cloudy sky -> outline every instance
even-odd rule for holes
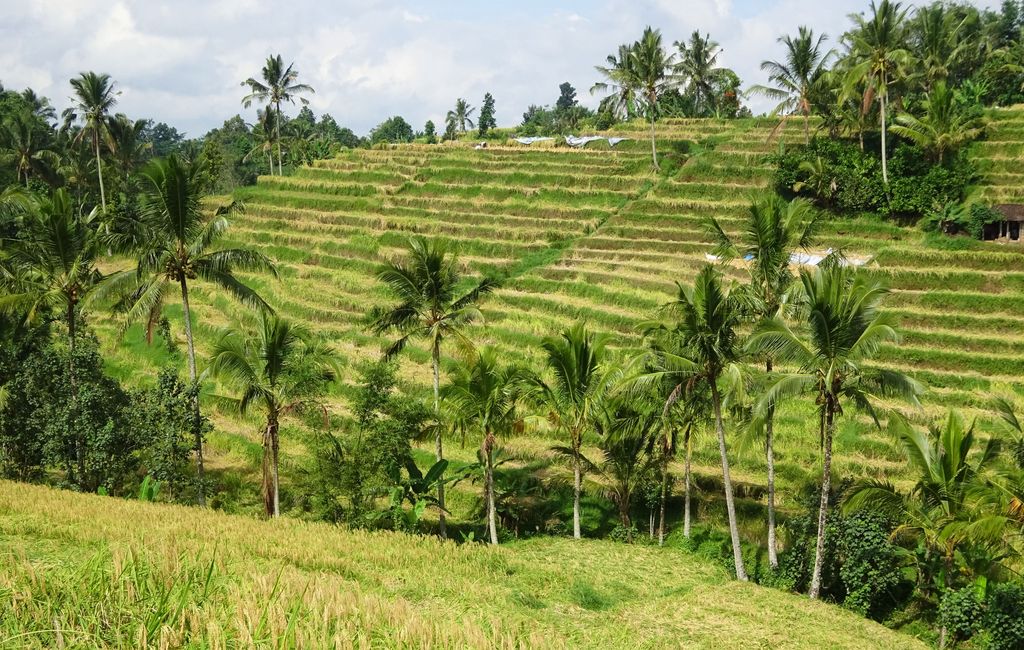
[[[468,0],[387,2],[378,0],[176,0],[3,0],[0,5],[0,80],[6,88],[32,87],[62,109],[68,105],[68,79],[84,69],[110,73],[121,91],[118,109],[134,117],[149,117],[198,136],[237,113],[253,122],[256,109],[242,110],[240,81],[258,73],[267,54],[280,53],[295,64],[302,80],[317,89],[310,99],[314,113],[330,112],[338,121],[362,135],[385,117],[398,113],[419,129],[428,118],[439,124],[456,97],[466,97],[477,107],[485,91],[495,95],[499,125],[516,125],[528,104],[554,103],[559,82],[571,81],[585,105],[597,106],[587,91],[596,78],[593,68],[621,43],[635,40],[647,24],[660,28],[669,42],[687,37],[694,29],[709,33],[722,47],[721,63],[736,70],[746,86],[765,81],[759,70],[760,60],[782,56],[776,39],[802,23],[829,34],[831,43],[849,25],[847,14],[865,9],[869,0],[633,0],[474,2]],[[755,113],[769,108],[762,100],[753,100]]]

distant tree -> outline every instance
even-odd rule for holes
[[[686,93],[692,98],[694,114],[700,116],[710,115],[715,107],[715,82],[723,69],[717,66],[717,62],[721,49],[718,43],[710,39],[709,33],[702,37],[697,30],[691,34],[689,41],[676,41],[674,44],[678,52],[678,57],[675,63],[673,72],[686,86]]]
[[[400,116],[395,116],[385,120],[372,129],[369,136],[371,144],[376,144],[384,142],[395,143],[402,143],[411,142],[414,138],[414,132],[412,127]]]
[[[240,84],[249,88],[250,92],[242,101],[244,107],[248,109],[255,100],[274,107],[275,115],[275,131],[274,135],[277,147],[278,173],[282,175],[281,126],[281,102],[294,103],[296,96],[304,106],[308,104],[308,100],[297,95],[304,93],[314,93],[313,88],[309,85],[296,83],[298,71],[294,69],[294,63],[284,66],[282,58],[280,54],[268,57],[261,72],[261,80],[251,77]]]
[[[761,63],[761,69],[769,73],[769,81],[774,85],[768,86],[757,85],[751,88],[752,92],[759,93],[780,102],[772,113],[797,113],[803,116],[805,144],[809,143],[809,119],[812,109],[812,96],[816,86],[823,80],[832,51],[824,51],[823,44],[828,37],[824,34],[816,36],[808,27],[800,26],[796,37],[784,36],[778,41],[786,46],[785,61],[776,61],[766,60]]]
[[[489,131],[497,126],[495,116],[495,102],[493,97],[490,93],[486,93],[481,106],[477,125],[478,127],[480,136],[485,136]]]
[[[470,105],[465,99],[459,98],[457,101],[454,109],[448,112],[447,117],[448,121],[455,124],[459,132],[463,134],[467,131],[467,124],[469,128],[474,128],[474,123],[471,118],[476,109]]]
[[[889,128],[892,132],[911,141],[925,149],[933,159],[942,164],[948,156],[978,137],[984,132],[984,123],[983,119],[960,106],[954,90],[947,86],[945,81],[934,82],[931,90],[927,93],[923,102],[924,114],[919,118],[910,113],[902,113],[896,117],[897,124]]]
[[[560,92],[558,100],[556,102],[556,110],[565,111],[570,109],[578,104],[576,97],[576,89],[567,81],[560,84],[559,89]]]
[[[303,105],[296,116],[289,121],[290,124],[294,123],[303,130],[312,133],[316,127],[317,121],[315,115],[308,105]]]
[[[151,154],[155,157],[165,157],[173,153],[178,153],[182,144],[185,140],[185,135],[163,122],[153,123],[150,119],[147,123],[142,135],[143,140],[150,143]]]
[[[142,163],[146,155],[151,150],[151,143],[145,139],[145,131],[148,124],[147,120],[132,120],[123,114],[117,114],[108,120],[107,133],[107,145],[122,176],[123,182],[127,183],[128,179]]]
[[[595,66],[596,71],[605,79],[594,84],[589,91],[592,95],[602,91],[610,94],[601,101],[601,110],[608,112],[618,118],[631,119],[637,111],[638,89],[635,76],[632,70],[633,65],[632,44],[619,45],[617,53],[607,56],[605,66]]]
[[[435,123],[431,120],[427,120],[424,127],[424,134],[426,138],[428,144],[433,144],[437,142],[436,131]]]
[[[26,108],[6,117],[0,124],[0,164],[8,164],[14,167],[18,181],[23,181],[28,188],[31,176],[41,178],[50,183],[55,183],[57,170],[60,164],[60,156],[49,141],[47,129],[42,127],[41,119]]]
[[[607,493],[617,508],[621,526],[625,529],[628,543],[633,541],[633,527],[630,514],[633,497],[656,464],[655,448],[661,412],[649,399],[639,401],[633,396],[618,395],[602,402],[595,421],[601,453],[601,462],[597,467],[608,483]]]
[[[63,113],[67,124],[79,119],[82,123],[82,127],[75,136],[75,143],[88,139],[91,143],[95,156],[102,210],[106,210],[105,192],[102,173],[101,144],[107,134],[107,118],[110,111],[116,103],[116,96],[121,94],[115,90],[115,85],[108,74],[99,74],[92,72],[84,72],[70,82],[74,92],[73,105]]]
[[[333,354],[324,342],[315,338],[301,327],[279,317],[263,314],[261,326],[253,333],[243,328],[231,328],[225,331],[215,345],[210,368],[213,372],[226,378],[241,392],[238,402],[239,411],[244,414],[256,403],[262,408],[266,418],[263,433],[262,489],[266,514],[270,517],[280,516],[279,477],[279,439],[281,419],[288,414],[311,408],[324,408],[319,400],[329,383],[336,378],[336,363]]]

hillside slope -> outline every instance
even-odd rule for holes
[[[539,539],[495,549],[398,534],[353,532],[291,520],[268,522],[181,507],[130,502],[0,481],[0,630],[0,647],[128,648],[148,643],[161,647],[356,647],[823,648],[923,648],[923,644],[840,609],[797,596],[729,580],[725,571],[681,552],[605,542]]]

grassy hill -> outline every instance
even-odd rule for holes
[[[149,643],[159,647],[388,648],[540,647],[669,648],[924,648],[922,643],[838,608],[801,597],[731,580],[725,570],[682,552],[596,541],[541,538],[498,548],[440,542],[436,539],[388,533],[345,532],[332,526],[287,520],[268,522],[188,508],[125,501],[0,481],[0,612],[0,647],[39,648],[130,648]]]
[[[619,126],[617,134],[636,138],[611,149],[603,142],[581,150],[547,146],[494,146],[477,151],[463,143],[348,151],[285,177],[262,177],[257,186],[237,192],[247,211],[234,218],[229,243],[256,247],[279,261],[281,280],[257,277],[250,280],[279,311],[329,335],[350,368],[378,356],[383,342],[366,331],[366,311],[390,300],[373,275],[382,261],[400,254],[412,232],[456,241],[469,274],[504,275],[504,287],[483,306],[486,320],[473,335],[478,342],[498,345],[509,359],[538,359],[538,340],[582,318],[596,329],[612,332],[614,348],[634,349],[642,342],[635,327],[671,298],[676,281],[689,282],[712,248],[703,223],[712,214],[735,233],[750,197],[767,186],[772,172],[764,155],[803,135],[793,126],[772,138],[775,120],[663,120],[657,128],[662,153],[681,162],[662,175],[651,172],[643,123]],[[922,410],[904,409],[920,423],[953,406],[990,421],[986,403],[994,390],[1024,391],[1024,247],[925,238],[920,231],[870,217],[831,220],[824,225],[817,249],[839,248],[866,263],[866,271],[884,278],[894,290],[887,304],[902,322],[903,341],[882,351],[877,363],[909,372],[929,386]],[[1016,169],[1023,154],[1024,110],[995,112],[992,135],[973,149],[986,176],[978,195],[989,201],[1018,200],[1024,190]],[[896,443],[862,419],[845,417],[836,442],[836,472],[845,475],[899,478],[905,463]],[[792,489],[817,475],[817,434],[807,425],[811,404],[786,405],[779,413],[778,460],[783,510],[792,506]],[[136,327],[122,344],[113,344],[115,325],[96,318],[113,371],[146,382],[167,353],[145,345]],[[251,469],[256,426],[220,412],[211,442],[214,468]],[[238,316],[237,303],[197,285],[195,296],[201,352],[215,330]],[[742,494],[753,507],[761,501],[764,465],[755,448],[741,454],[736,471]],[[412,391],[428,385],[427,351],[414,347],[404,361],[402,379]],[[528,435],[505,442],[515,453],[545,459],[550,441]],[[713,481],[717,473],[717,451],[709,443],[696,449],[697,474]],[[345,413],[345,385],[331,398],[337,412]],[[285,431],[286,455],[302,453]],[[739,280],[745,273],[738,263],[725,270]],[[471,449],[453,450],[455,457],[473,458]]]

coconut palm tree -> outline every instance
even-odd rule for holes
[[[481,299],[500,286],[496,280],[485,278],[469,291],[459,296],[458,291],[462,279],[457,255],[449,254],[446,244],[441,241],[430,242],[418,236],[410,239],[408,256],[406,260],[389,263],[378,274],[378,279],[388,286],[400,302],[389,309],[377,309],[371,314],[373,331],[377,334],[396,332],[401,336],[385,350],[384,356],[389,359],[401,352],[411,338],[423,338],[429,342],[432,367],[435,417],[440,415],[440,362],[442,345],[447,338],[454,338],[468,348],[473,346],[463,328],[481,316],[477,305]],[[441,538],[446,538],[443,482],[438,482],[439,525]],[[443,461],[442,430],[437,426],[435,440],[437,461]]]
[[[142,192],[137,239],[138,259],[135,269],[113,274],[103,294],[116,293],[127,289],[115,307],[125,314],[125,324],[143,321],[148,337],[162,318],[163,303],[172,293],[180,291],[188,355],[189,378],[194,388],[198,381],[189,290],[190,281],[201,280],[216,285],[245,305],[263,312],[274,311],[259,295],[235,277],[234,270],[277,273],[273,263],[260,252],[241,248],[212,250],[213,246],[229,227],[227,216],[236,208],[236,203],[216,210],[211,220],[204,211],[203,201],[209,182],[208,164],[203,158],[189,163],[173,155],[151,161],[141,173]],[[202,433],[199,429],[199,400],[194,403],[196,416],[195,445],[197,469],[200,484],[199,505],[205,505]]]
[[[498,545],[494,479],[494,454],[497,435],[509,433],[519,419],[516,409],[528,377],[522,370],[514,366],[504,366],[499,363],[497,353],[489,348],[481,348],[467,365],[460,365],[456,370],[449,385],[444,388],[443,394],[445,401],[460,422],[477,429],[481,435],[481,448],[480,453],[484,471],[486,514],[489,538],[491,545]]]
[[[596,468],[607,484],[607,494],[617,507],[620,523],[627,532],[627,541],[632,542],[632,525],[630,513],[633,495],[647,474],[657,463],[656,447],[661,413],[650,399],[642,400],[621,393],[605,400],[600,406],[595,418],[595,425],[599,438],[599,448],[601,452],[601,463]]]
[[[469,104],[467,100],[460,98],[456,100],[455,109],[448,111],[446,118],[448,122],[455,124],[458,128],[460,133],[465,134],[468,125],[470,129],[474,127],[472,116],[476,109]]]
[[[715,254],[726,260],[742,258],[748,261],[749,284],[743,287],[742,296],[747,316],[756,323],[782,315],[784,308],[791,302],[789,294],[795,279],[790,267],[792,254],[798,249],[805,249],[812,244],[819,215],[805,199],[786,200],[773,193],[750,204],[742,229],[737,237],[730,237],[716,218],[711,217],[709,221],[711,230],[717,242]],[[769,561],[772,568],[778,567],[774,501],[775,491],[773,432],[774,410],[770,407],[763,417],[768,488],[768,535]],[[773,357],[768,353],[764,358],[766,373],[770,376],[773,370]]]
[[[294,104],[297,97],[304,106],[310,102],[299,94],[314,93],[314,89],[310,85],[297,83],[298,72],[294,67],[294,63],[284,66],[282,57],[279,53],[268,57],[261,71],[261,80],[251,77],[243,81],[241,85],[249,88],[250,93],[243,98],[242,103],[245,108],[249,108],[254,101],[274,107],[274,139],[277,145],[278,175],[283,174],[282,165],[281,136],[281,102],[288,102]]]
[[[762,94],[779,102],[772,114],[797,113],[803,116],[805,144],[809,144],[809,118],[812,111],[812,94],[816,85],[820,83],[827,69],[828,62],[835,53],[831,50],[824,50],[824,43],[827,39],[827,35],[821,34],[816,37],[813,30],[801,25],[795,37],[787,35],[778,39],[786,48],[784,59],[780,61],[766,60],[761,63],[761,70],[768,73],[770,86],[756,85],[751,88],[751,92]]]
[[[660,169],[657,159],[655,135],[655,122],[657,118],[657,109],[658,99],[667,91],[678,86],[679,80],[673,72],[675,64],[675,55],[667,53],[663,45],[660,31],[647,26],[642,36],[630,49],[631,64],[628,69],[633,77],[631,84],[635,87],[638,98],[643,101],[650,123],[652,161],[655,171]]]
[[[1004,510],[987,508],[986,495],[991,491],[994,465],[1000,450],[1000,439],[991,436],[984,444],[977,438],[974,420],[968,423],[958,412],[950,411],[942,427],[931,425],[927,434],[900,421],[896,432],[903,444],[916,482],[909,491],[902,491],[886,480],[866,479],[855,485],[845,498],[844,510],[872,509],[888,516],[899,524],[892,535],[897,539],[909,542],[912,548],[922,546],[925,552],[918,558],[919,587],[925,593],[959,587],[962,581],[991,570],[993,558],[1005,557],[1010,551],[1010,536],[1013,530],[1012,521]]]
[[[906,33],[905,26],[908,9],[902,9],[902,3],[883,0],[877,4],[872,0],[869,18],[858,14],[850,15],[857,28],[850,33],[850,55],[854,62],[847,73],[846,86],[855,86],[860,83],[866,83],[865,105],[870,104],[873,97],[877,96],[880,110],[881,144],[881,158],[884,184],[888,185],[887,146],[887,115],[890,86],[904,74],[912,56],[906,47]]]
[[[132,120],[123,114],[117,114],[108,120],[106,138],[107,145],[126,182],[134,172],[142,163],[146,155],[152,148],[152,143],[144,140],[144,133],[148,124],[147,120]]]
[[[702,37],[697,30],[691,34],[689,41],[676,41],[674,45],[678,51],[678,58],[674,66],[674,72],[678,77],[679,81],[686,84],[694,102],[694,108],[697,115],[707,115],[714,111],[714,83],[724,69],[717,66],[717,60],[721,50],[718,43],[710,39],[709,33]]]
[[[79,119],[82,123],[82,127],[75,136],[75,143],[88,139],[92,145],[95,155],[102,210],[106,212],[105,193],[102,171],[101,143],[106,137],[108,124],[107,119],[110,111],[116,103],[120,92],[115,90],[115,85],[108,74],[99,74],[92,72],[84,72],[70,81],[75,96],[71,97],[72,107],[66,110],[64,115],[66,124]]]
[[[816,599],[820,593],[826,522],[831,486],[831,468],[836,420],[844,414],[844,406],[852,405],[867,412],[878,422],[877,398],[900,395],[916,403],[922,389],[918,383],[900,372],[873,368],[864,364],[877,354],[883,345],[898,341],[898,336],[890,318],[879,310],[888,291],[879,283],[831,257],[813,270],[802,270],[800,276],[809,331],[805,337],[798,336],[779,315],[761,323],[748,342],[747,349],[756,354],[769,356],[798,370],[780,377],[763,395],[756,409],[762,413],[775,406],[783,397],[808,394],[814,397],[819,412],[819,431],[823,453],[821,491],[815,560],[809,596]]]
[[[304,329],[278,316],[263,314],[260,326],[254,333],[244,328],[227,329],[214,346],[210,367],[212,372],[227,379],[242,394],[237,403],[240,412],[244,414],[255,404],[261,406],[266,418],[263,433],[262,491],[267,517],[280,516],[279,479],[279,436],[281,419],[288,414],[311,408],[325,409],[319,400],[327,386],[337,376],[335,356],[325,342],[314,338]]]
[[[725,382],[735,383],[740,371],[737,363],[741,352],[736,331],[741,321],[741,302],[723,283],[722,275],[709,263],[699,271],[692,286],[679,284],[677,298],[665,306],[679,316],[674,325],[649,328],[648,333],[674,339],[673,344],[659,346],[651,356],[653,370],[646,371],[628,381],[633,390],[647,391],[656,383],[674,382],[675,386],[670,395],[677,398],[701,384],[705,384],[710,393],[722,469],[724,491],[737,579],[748,580],[742,557],[725,433],[722,390]]]
[[[48,98],[39,95],[31,88],[27,88],[21,92],[21,96],[29,107],[33,115],[39,118],[48,125],[55,123],[57,119],[56,111]]]
[[[954,90],[948,87],[945,81],[935,81],[923,102],[924,111],[922,117],[917,117],[910,113],[903,113],[896,117],[897,124],[889,128],[891,132],[908,139],[925,149],[939,164],[966,144],[980,136],[984,131],[984,120],[980,117],[967,113],[960,109]]]
[[[591,95],[601,92],[611,93],[601,101],[602,108],[606,108],[616,117],[622,119],[628,119],[635,114],[637,103],[637,91],[636,80],[631,68],[633,61],[631,44],[619,45],[617,53],[606,56],[606,66],[594,66],[597,71],[605,80],[594,83],[590,90]]]
[[[910,37],[910,51],[921,68],[913,75],[923,82],[924,89],[930,92],[934,83],[940,81],[947,81],[951,71],[957,67],[970,47],[970,40],[960,37],[969,20],[969,15],[960,16],[949,7],[940,3],[917,8],[909,25]]]
[[[538,380],[541,395],[548,413],[548,417],[569,441],[569,447],[563,450],[571,460],[574,474],[573,533],[575,539],[581,539],[581,498],[583,475],[588,466],[581,453],[583,435],[593,428],[596,409],[609,389],[614,373],[609,365],[606,350],[607,336],[588,331],[584,324],[579,323],[557,335],[545,338],[542,343],[547,365],[554,378],[551,384]]]
[[[13,202],[20,206],[24,221],[20,236],[8,245],[4,258],[5,272],[0,275],[7,280],[6,295],[0,296],[0,313],[23,314],[27,322],[32,323],[51,314],[59,314],[66,324],[69,351],[68,362],[68,376],[72,394],[68,396],[73,405],[77,399],[75,356],[81,305],[103,278],[96,265],[101,249],[100,236],[96,226],[98,213],[96,209],[81,217],[67,192],[63,187],[54,191],[48,198],[36,199],[9,197],[4,202]],[[75,409],[71,408],[68,415],[73,419],[68,423],[75,449],[80,481],[85,479],[84,460],[85,441],[79,438],[73,421]]]
[[[32,175],[40,177],[53,184],[56,170],[60,162],[59,155],[49,147],[45,137],[46,131],[38,117],[25,108],[12,114],[3,123],[0,132],[0,160],[14,167],[19,181],[23,180],[27,188]]]

